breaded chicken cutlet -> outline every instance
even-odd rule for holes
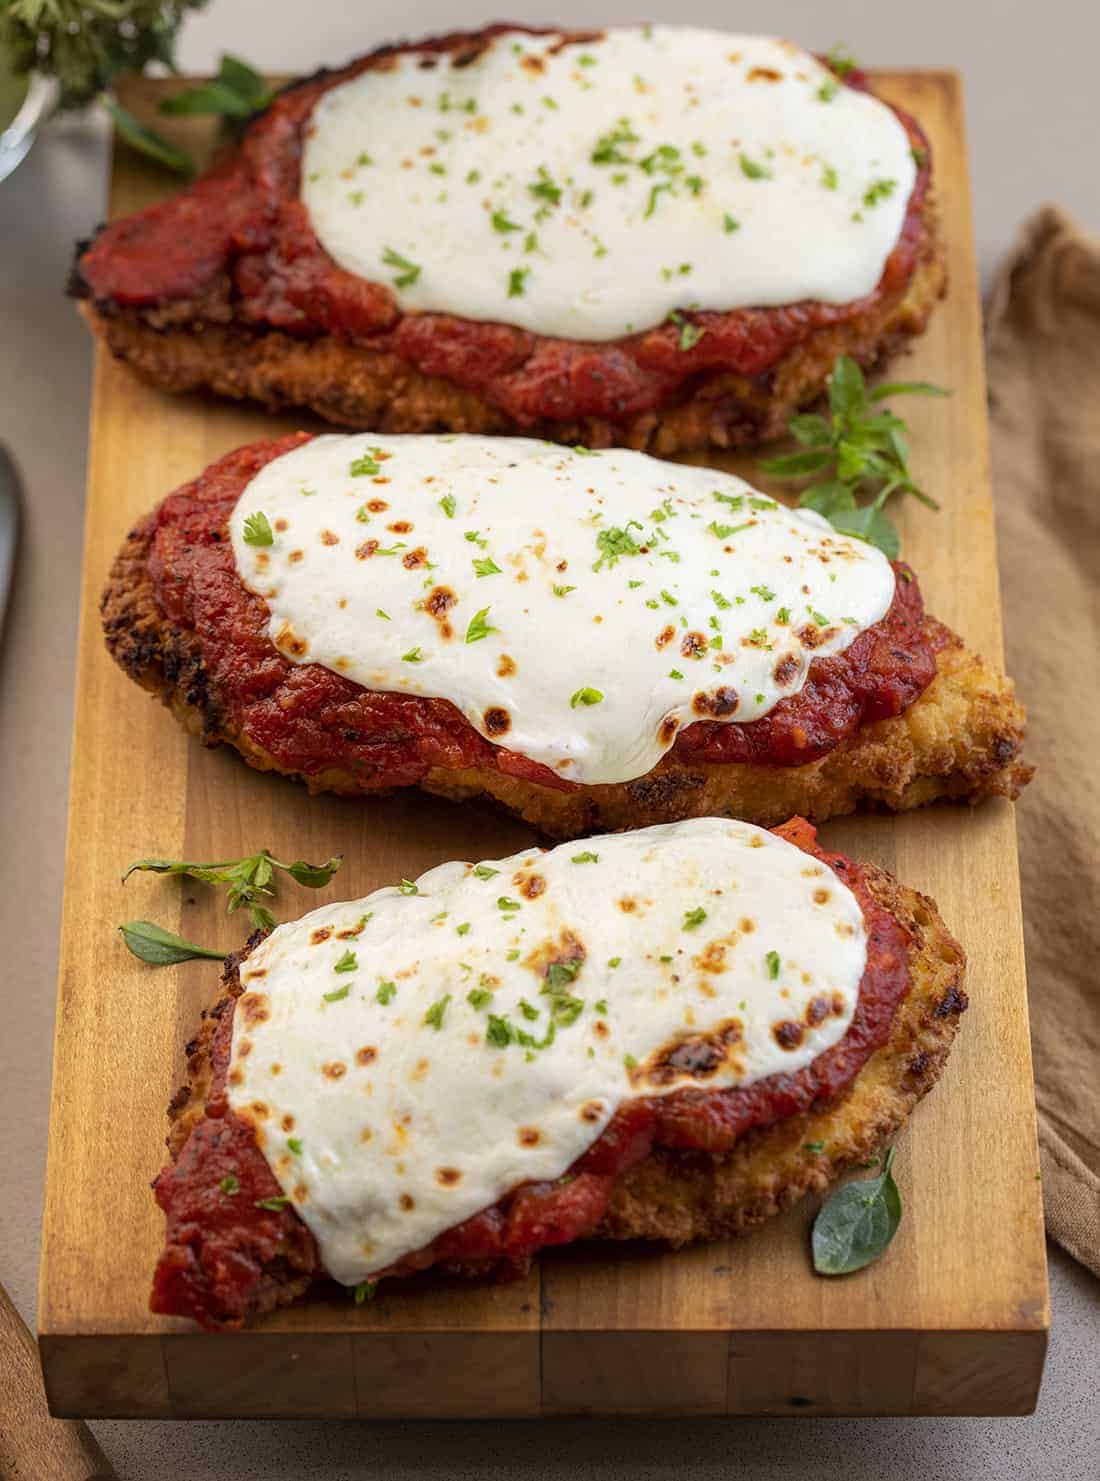
[[[863,73],[825,64],[787,42],[672,27],[567,32],[503,25],[380,50],[285,90],[210,172],[173,198],[111,224],[78,249],[71,285],[93,330],[114,353],[158,387],[256,400],[269,408],[306,407],[343,426],[399,432],[515,433],[595,446],[624,446],[665,454],[753,443],[782,433],[793,410],[818,398],[839,355],[875,365],[922,330],[946,280],[932,197],[930,148],[915,119],[875,98]]]
[[[298,1297],[326,1275],[356,1288],[435,1267],[472,1277],[521,1272],[540,1248],[584,1238],[661,1240],[673,1245],[742,1233],[874,1156],[940,1075],[967,1000],[961,985],[965,957],[929,901],[876,868],[821,851],[800,819],[770,834],[740,823],[709,819],[596,839],[589,859],[577,859],[568,845],[480,865],[444,864],[407,887],[316,911],[230,958],[222,997],[189,1047],[190,1082],[172,1104],[171,1160],[154,1184],[168,1227],[151,1299],[155,1312],[192,1317],[211,1330],[234,1326]],[[500,890],[516,894],[511,911],[499,910]]]
[[[207,744],[231,744],[252,766],[301,778],[313,790],[365,796],[412,784],[453,799],[490,797],[554,838],[699,816],[732,815],[770,826],[795,812],[817,821],[865,806],[904,810],[943,798],[975,803],[995,794],[1014,798],[1032,773],[1020,759],[1025,717],[1011,684],[925,611],[915,575],[805,511],[788,511],[728,474],[672,466],[630,451],[585,454],[514,439],[307,437],[300,435],[231,452],[132,530],[117,558],[101,604],[105,636],[116,662]]]

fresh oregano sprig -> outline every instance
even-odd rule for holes
[[[276,871],[283,871],[305,888],[318,889],[327,885],[342,863],[342,856],[334,856],[323,864],[311,864],[302,860],[287,863],[277,859],[264,848],[256,854],[237,860],[202,863],[156,858],[141,859],[131,864],[122,877],[124,883],[135,871],[190,878],[203,883],[227,886],[227,907],[230,914],[245,908],[254,928],[269,929],[275,924],[275,917],[264,901],[275,896],[273,885]],[[150,922],[134,921],[119,927],[126,945],[137,956],[153,965],[169,965],[199,956],[217,958],[223,954],[190,943]]]
[[[891,1171],[896,1150],[892,1146],[887,1153],[880,1177],[849,1182],[836,1191],[819,1211],[812,1229],[812,1253],[815,1271],[823,1275],[844,1275],[860,1270],[881,1256],[892,1241],[902,1218],[902,1201]]]
[[[284,871],[299,884],[314,889],[326,886],[342,863],[342,856],[335,856],[322,865],[315,865],[302,861],[287,863],[278,860],[264,848],[256,854],[241,859],[204,864],[156,858],[146,858],[132,863],[122,877],[124,882],[135,872],[150,872],[162,875],[183,876],[212,885],[223,884],[228,887],[227,907],[230,914],[246,907],[254,928],[267,929],[274,925],[275,917],[262,901],[275,895],[272,886],[276,870]]]
[[[838,359],[828,384],[829,416],[813,413],[795,415],[788,423],[790,432],[805,450],[760,461],[761,470],[779,479],[804,480],[816,476],[816,480],[801,492],[798,505],[815,510],[840,531],[870,542],[894,560],[901,548],[897,528],[883,508],[893,493],[910,494],[931,509],[940,506],[917,485],[910,470],[906,423],[881,404],[891,397],[908,394],[942,397],[951,393],[927,382],[891,382],[868,389],[857,361],[845,355]],[[859,504],[857,495],[872,495],[869,503]]]

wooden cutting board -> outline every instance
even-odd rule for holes
[[[437,1279],[384,1286],[376,1302],[358,1307],[338,1288],[232,1335],[212,1336],[147,1311],[148,1288],[163,1229],[148,1184],[164,1161],[165,1106],[184,1073],[183,1048],[218,988],[216,963],[150,970],[124,951],[114,925],[141,916],[228,951],[246,934],[211,890],[142,876],[121,887],[123,867],[141,855],[227,859],[268,846],[281,858],[345,855],[343,870],[320,899],[356,896],[452,857],[495,857],[527,845],[529,831],[493,812],[409,795],[369,803],[311,798],[294,783],[250,771],[231,754],[204,751],[109,662],[100,635],[96,604],[112,557],[130,525],[158,499],[234,445],[299,425],[242,408],[154,392],[100,352],[94,389],[70,820],[39,1314],[41,1350],[53,1413],[88,1416],[515,1416],[569,1413],[694,1414],[1020,1414],[1033,1408],[1042,1370],[1048,1315],[1013,809],[1000,804],[843,821],[824,830],[826,842],[875,860],[934,897],[970,955],[970,1007],[944,1078],[901,1134],[895,1170],[907,1211],[889,1254],[863,1273],[840,1280],[815,1277],[807,1255],[813,1200],[742,1240],[679,1251],[591,1245],[547,1254],[524,1281],[486,1288]],[[984,382],[960,81],[952,73],[882,73],[879,88],[920,118],[933,143],[952,290],[900,372],[952,388],[949,401],[906,401],[918,477],[943,503],[939,515],[914,505],[902,513],[904,552],[920,574],[930,608],[993,660],[1002,656]],[[167,192],[171,182],[121,147],[112,174],[110,214],[123,214]],[[285,919],[319,902],[291,885],[281,896]],[[129,103],[150,112],[163,84],[138,83]],[[201,152],[211,141],[207,125],[189,121],[179,135]]]

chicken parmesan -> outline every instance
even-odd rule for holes
[[[833,67],[783,40],[662,26],[573,31],[500,26],[384,48],[283,91],[231,152],[176,197],[113,223],[78,249],[72,285],[94,330],[114,353],[160,387],[252,398],[270,407],[303,406],[346,426],[391,431],[521,432],[565,441],[672,452],[749,442],[781,433],[792,410],[818,396],[840,354],[872,365],[922,329],[945,281],[932,201],[929,145],[916,121],[874,95],[865,76],[845,62]]]
[[[796,818],[774,832],[710,817],[480,863],[450,863],[354,902],[326,906],[261,936],[228,963],[224,993],[189,1049],[191,1082],[172,1104],[171,1161],[153,1185],[168,1223],[151,1308],[220,1329],[288,1301],[325,1276],[355,1288],[437,1266],[469,1275],[522,1271],[539,1249],[584,1238],[656,1238],[676,1244],[741,1232],[874,1153],[938,1076],[966,1001],[961,985],[964,957],[929,902],[877,869],[819,849],[812,827]]]
[[[511,438],[301,434],[236,450],[166,500],[127,537],[101,604],[108,645],[118,662],[209,744],[230,743],[254,766],[302,778],[312,790],[365,796],[412,784],[454,799],[486,795],[559,838],[722,812],[769,826],[797,811],[816,820],[869,803],[902,810],[940,797],[1014,796],[1030,773],[1018,760],[1024,719],[1010,686],[925,612],[913,572],[807,510],[789,510],[728,473],[670,464],[627,449],[593,451]]]

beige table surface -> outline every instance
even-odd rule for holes
[[[88,338],[61,294],[72,242],[101,218],[107,153],[102,127],[86,120],[55,125],[0,192],[0,436],[16,454],[28,491],[24,543],[0,667],[0,946],[5,965],[0,1040],[0,1278],[33,1327],[65,820],[90,360]],[[203,1423],[108,1423],[94,1428],[121,1476],[139,1481],[268,1478],[404,1477],[635,1481],[675,1475],[701,1481],[722,1477],[966,1478],[975,1481],[1022,1477],[1093,1481],[1100,1473],[1100,1285],[1055,1251],[1051,1271],[1054,1323],[1046,1380],[1036,1417],[1012,1420],[567,1421],[513,1424]],[[912,4],[814,0],[673,5],[651,0],[649,15],[787,34],[821,50],[842,39],[871,65],[956,65],[967,79],[980,258],[986,276],[1023,216],[1044,199],[1057,199],[1098,230],[1096,58],[1100,44],[1100,11],[1080,0],[1048,0],[1044,5],[933,0]],[[477,13],[437,0],[384,8],[328,0],[215,0],[188,28],[181,59],[188,70],[207,70],[221,49],[235,50],[271,71],[307,70],[389,38],[473,24]],[[495,13],[576,23],[635,18],[638,3],[532,5],[515,0]],[[110,1148],[104,1147],[104,1185],[110,1187]]]

